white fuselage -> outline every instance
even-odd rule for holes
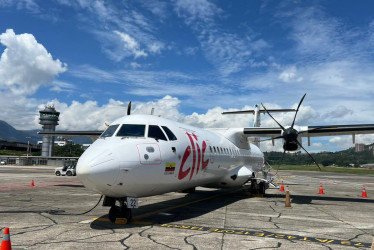
[[[263,165],[263,154],[256,145],[249,144],[244,148],[239,148],[229,136],[230,128],[226,131],[224,135],[218,131],[201,129],[154,116],[148,115],[131,115],[119,119],[112,123],[108,129],[112,132],[106,132],[89,147],[80,158],[77,165],[77,176],[85,186],[107,196],[116,198],[127,197],[142,197],[155,195],[192,188],[197,186],[218,187],[230,187],[244,185],[256,172],[260,171]],[[161,134],[164,139],[158,138],[157,132]]]

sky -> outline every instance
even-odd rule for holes
[[[254,105],[263,103],[267,108],[296,108],[302,96],[307,94],[296,120],[297,125],[374,124],[374,49],[374,27],[373,2],[368,0],[356,1],[341,0],[321,1],[276,1],[238,0],[234,1],[180,0],[161,1],[155,0],[109,1],[97,0],[0,0],[0,118],[18,129],[38,129],[38,111],[46,105],[54,105],[61,114],[58,130],[91,130],[104,129],[105,125],[124,115],[129,101],[133,102],[133,113],[149,113],[155,107],[155,114],[181,122],[202,127],[247,127],[253,124],[253,115],[220,115],[224,111],[252,109]],[[338,137],[312,138],[311,152],[320,151],[334,151],[352,147],[352,137]],[[274,114],[277,120],[285,126],[292,124],[293,114]],[[356,136],[356,143],[374,143],[374,135]],[[262,126],[276,127],[276,124],[266,115],[262,115]],[[280,150],[268,143],[262,143],[263,150]]]

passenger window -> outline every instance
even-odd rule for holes
[[[106,137],[110,137],[114,134],[117,129],[119,125],[118,124],[116,125],[112,125],[107,128],[101,135],[100,137],[102,138]]]
[[[145,125],[129,124],[123,124],[117,134],[117,136],[124,137],[144,137],[145,131]]]
[[[167,138],[166,137],[159,126],[155,125],[149,125],[148,136],[150,138],[158,139],[167,141]]]
[[[164,126],[162,126],[162,127],[167,135],[170,141],[172,141],[177,140],[176,136],[174,134],[168,127]]]

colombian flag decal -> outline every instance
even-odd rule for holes
[[[165,175],[170,174],[174,174],[175,170],[175,168],[176,164],[173,162],[167,162],[165,165],[165,173],[164,173]]]

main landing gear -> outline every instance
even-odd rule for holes
[[[268,184],[261,180],[255,179],[251,179],[250,193],[252,194],[256,194],[265,195],[265,191],[268,187]]]
[[[126,197],[117,199],[115,198],[105,196],[103,203],[103,206],[109,206],[111,207],[109,211],[109,218],[111,222],[116,222],[117,219],[126,219],[126,223],[130,221],[132,217],[132,211],[131,209],[127,207]],[[119,206],[115,205],[117,200],[119,202]]]

